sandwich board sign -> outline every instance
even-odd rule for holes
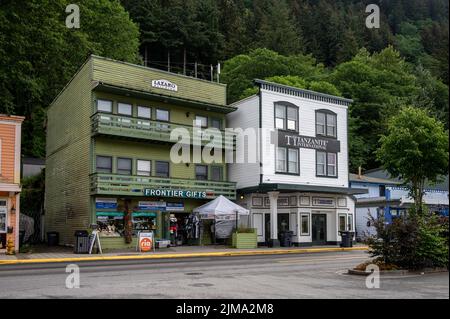
[[[146,252],[155,251],[154,234],[153,232],[139,232],[138,235],[137,250],[140,252]]]
[[[102,250],[99,235],[99,231],[95,229],[95,231],[94,229],[89,237],[89,254],[92,254],[92,251],[95,244],[96,243],[99,250],[100,254],[102,254]]]

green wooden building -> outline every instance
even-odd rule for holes
[[[170,132],[177,127],[192,131],[194,120],[203,127],[225,128],[225,115],[236,109],[226,105],[226,89],[225,85],[91,55],[48,108],[47,119],[45,225],[45,230],[59,232],[61,244],[74,244],[74,231],[88,229],[93,223],[99,226],[103,248],[110,248],[131,246],[135,243],[124,244],[124,224],[132,222],[134,237],[139,230],[154,229],[157,238],[167,238],[169,231],[169,216],[181,219],[195,208],[216,197],[222,195],[234,200],[236,196],[235,183],[227,182],[227,169],[225,164],[182,163],[176,164],[170,161],[170,151],[175,142],[170,139]]]

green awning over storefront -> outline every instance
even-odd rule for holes
[[[124,216],[124,212],[115,212],[101,211],[97,211],[96,214],[96,216],[114,216],[112,217],[119,216]]]
[[[154,212],[144,211],[133,211],[132,214],[132,216],[137,217],[155,217],[158,215]]]

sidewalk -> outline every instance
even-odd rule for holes
[[[117,250],[106,252],[102,254],[73,254],[73,248],[60,246],[56,247],[36,246],[33,252],[29,253],[22,253],[12,256],[5,255],[4,251],[0,251],[0,265],[5,264],[47,263],[52,262],[68,262],[85,261],[108,260],[158,259],[169,258],[215,257],[257,255],[267,255],[311,253],[358,250],[363,251],[367,250],[367,246],[357,244],[351,248],[342,248],[336,245],[332,246],[291,247],[284,247],[274,248],[262,247],[255,249],[237,249],[222,245],[194,246],[183,246],[158,249],[154,252],[146,253],[141,253],[131,250]]]

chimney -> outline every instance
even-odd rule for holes
[[[362,168],[360,165],[358,168],[358,178],[361,179],[362,179]]]

